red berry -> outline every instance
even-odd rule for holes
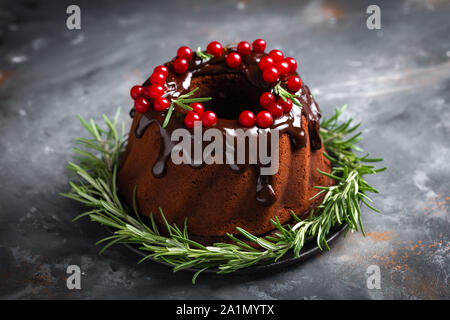
[[[192,111],[199,114],[200,115],[202,115],[204,111],[204,108],[202,104],[197,102],[193,102],[195,103],[191,103],[190,106],[193,110]]]
[[[302,80],[297,76],[291,76],[288,81],[288,89],[292,92],[297,92],[302,86]]]
[[[284,55],[280,50],[274,49],[275,50],[271,50],[268,55],[272,58],[275,62],[276,63],[280,62],[284,60]]]
[[[162,73],[158,73],[160,72],[156,73],[153,73],[150,77],[150,82],[153,84],[159,84],[161,85],[165,83],[166,76]]]
[[[263,77],[264,81],[268,83],[272,83],[277,81],[279,77],[279,73],[277,69],[274,67],[267,67],[263,72]]]
[[[265,68],[272,67],[274,64],[274,62],[272,58],[268,56],[265,56],[261,58],[258,64],[258,67],[262,70],[267,69]]]
[[[161,97],[164,93],[164,87],[161,85],[157,84],[153,84],[144,88],[144,93],[145,97],[151,99],[155,99]]]
[[[241,112],[239,116],[239,122],[242,126],[246,127],[250,127],[254,126],[255,122],[255,116],[251,111],[245,110]]]
[[[253,51],[257,53],[264,53],[265,47],[266,49],[266,44],[265,40],[261,39],[256,39],[252,44]]]
[[[216,114],[212,111],[205,111],[202,116],[202,125],[205,127],[210,127],[214,126],[217,122],[217,118]]]
[[[170,103],[168,99],[164,97],[160,97],[156,99],[153,104],[153,109],[158,112],[160,112],[165,110],[170,107]]]
[[[177,57],[179,58],[183,58],[189,61],[192,60],[193,54],[192,50],[189,47],[185,46],[181,46],[177,51]]]
[[[273,124],[273,118],[270,112],[266,111],[262,111],[258,113],[256,117],[256,123],[259,127],[264,128],[266,128]]]
[[[260,97],[260,104],[263,108],[267,108],[274,103],[275,103],[275,99],[274,95],[269,92],[264,92]]]
[[[210,43],[209,43],[207,47],[207,53],[211,54],[216,57],[217,57],[221,56],[223,52],[223,48],[221,44],[219,42],[215,41],[214,41]]]
[[[167,78],[167,76],[169,72],[167,67],[163,65],[158,65],[160,66],[155,67],[153,71],[153,73],[161,73],[165,75]]]
[[[251,47],[250,43],[249,43],[245,41],[242,41],[238,43],[237,49],[238,53],[242,56],[245,56],[250,54],[251,52]]]
[[[277,104],[280,104],[282,106],[285,113],[289,113],[291,111],[293,104],[292,100],[288,98],[287,97],[285,102],[281,97],[277,99]]]
[[[286,58],[285,61],[289,64],[290,68],[290,72],[293,73],[296,71],[297,67],[297,62],[294,58],[290,57]]]
[[[201,119],[200,115],[194,112],[189,111],[185,117],[184,119],[184,123],[187,128],[193,128],[194,126],[194,122],[199,121],[201,121]]]
[[[273,118],[277,118],[282,116],[284,111],[283,106],[277,103],[273,103],[268,109],[271,115],[272,113]]]
[[[241,63],[241,56],[237,53],[233,52],[229,54],[228,54],[226,58],[226,64],[231,68],[237,68]]]
[[[141,113],[144,113],[148,111],[150,106],[150,104],[147,99],[143,98],[144,97],[140,97],[136,99],[134,105],[135,110]]]
[[[285,61],[281,61],[276,64],[276,68],[278,69],[280,75],[286,75],[290,73],[290,65]]]
[[[188,68],[188,61],[184,58],[177,58],[173,63],[173,68],[175,73],[180,74],[182,74],[186,72]]]
[[[140,97],[141,97],[144,92],[144,88],[143,87],[139,85],[136,85],[132,87],[130,91],[130,95],[133,100],[135,100]]]

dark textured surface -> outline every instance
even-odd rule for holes
[[[367,6],[376,2],[353,1],[267,2],[168,1],[151,3],[99,1],[77,1],[82,11],[82,31],[68,31],[65,25],[67,2],[2,1],[0,7],[0,298],[59,298],[240,299],[306,299],[347,298],[372,299],[449,298],[450,253],[449,248],[450,153],[449,146],[450,112],[450,5],[447,0],[378,2],[382,12],[382,30],[367,30],[365,23]],[[100,257],[93,243],[107,233],[101,227],[84,220],[72,224],[71,219],[83,210],[80,206],[57,195],[67,189],[67,172],[63,166],[72,156],[73,138],[84,134],[74,115],[100,119],[101,112],[112,115],[117,106],[130,107],[129,88],[145,79],[154,66],[173,56],[180,45],[203,46],[216,39],[226,43],[263,36],[272,48],[279,48],[300,61],[300,74],[311,88],[325,115],[329,115],[334,107],[348,103],[348,115],[361,122],[365,138],[361,146],[377,157],[384,157],[389,170],[368,180],[383,192],[373,197],[384,215],[373,214],[364,208],[363,214],[367,235],[351,234],[335,243],[332,250],[302,264],[275,273],[222,277],[203,275],[195,286],[190,284],[191,273],[173,273],[165,267],[149,263],[136,265],[137,256],[122,246],[113,248]],[[68,291],[65,284],[66,268],[70,264],[80,264],[83,273],[81,290]],[[369,290],[366,285],[366,268],[374,264],[381,268],[381,290]],[[124,111],[123,118],[130,122]]]

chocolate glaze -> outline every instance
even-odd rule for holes
[[[170,100],[188,92],[192,90],[191,85],[192,79],[201,76],[233,73],[243,75],[255,88],[270,91],[273,87],[262,80],[262,73],[258,67],[259,59],[266,54],[252,53],[244,57],[239,68],[230,68],[226,65],[224,56],[216,58],[203,62],[199,58],[195,58],[190,64],[187,72],[181,75],[176,75],[172,69],[173,60],[165,64],[169,70],[169,74],[166,80],[166,92],[164,96]],[[279,130],[280,136],[285,132],[289,135],[292,146],[296,149],[302,148],[307,145],[305,129],[309,131],[310,145],[313,150],[321,149],[321,145],[319,121],[321,116],[319,108],[307,86],[303,85],[299,92],[302,107],[294,105],[290,113],[276,119],[270,129],[251,128],[251,135],[257,135],[263,130]],[[165,114],[151,110],[142,116],[135,130],[136,138],[142,137],[149,126],[153,123],[157,124],[159,128],[161,139],[159,155],[152,171],[155,177],[160,178],[165,175],[167,163],[173,148],[178,142],[171,142],[171,133],[182,125],[182,121],[178,120],[173,116],[166,128],[161,128]],[[272,185],[272,176],[262,175],[261,170],[262,164],[227,164],[234,173],[244,172],[250,166],[254,166],[257,173],[256,199],[262,206],[270,206],[277,200]],[[224,142],[226,133],[241,128],[237,120],[219,119],[215,128],[220,130],[224,136]],[[302,114],[306,118],[309,128],[302,128]],[[287,87],[287,77],[281,77],[282,87]],[[129,115],[133,118],[136,110],[132,109]],[[192,167],[199,168],[203,164],[192,164]],[[150,85],[149,78],[143,85]],[[245,145],[247,154],[249,148]]]
[[[256,199],[258,203],[264,206],[269,206],[273,204],[277,200],[272,184],[272,176],[270,175],[262,175],[260,170],[261,168],[259,165],[257,168],[257,172],[258,176],[256,190]]]

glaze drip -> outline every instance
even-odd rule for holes
[[[256,201],[263,206],[269,206],[276,202],[277,198],[272,185],[273,176],[269,175],[261,175],[261,167],[258,166],[257,169],[258,179],[257,177],[256,196]]]
[[[265,54],[257,53],[251,53],[250,55],[243,57],[240,67],[231,69],[227,66],[224,57],[214,58],[205,62],[197,58],[192,61],[187,72],[181,75],[176,75],[172,69],[173,60],[165,64],[170,71],[166,81],[166,92],[164,96],[169,99],[173,99],[192,90],[191,85],[192,79],[203,76],[234,73],[243,75],[254,87],[266,91],[272,90],[273,86],[266,84],[262,78],[262,73],[258,67],[259,59]],[[279,130],[280,137],[283,133],[288,134],[293,148],[300,149],[307,145],[305,130],[308,130],[311,149],[316,150],[321,148],[320,129],[319,124],[321,113],[307,85],[303,85],[299,92],[301,107],[294,105],[291,112],[275,120],[270,130]],[[165,175],[168,161],[172,150],[177,143],[171,141],[171,134],[176,128],[184,127],[182,121],[173,117],[166,128],[162,128],[162,123],[165,115],[152,110],[142,115],[135,130],[136,138],[142,137],[149,126],[154,123],[158,126],[160,134],[160,147],[158,159],[153,166],[152,172],[155,177],[160,178]],[[272,184],[273,177],[261,174],[261,164],[251,164],[257,171],[256,201],[263,206],[271,206],[277,199]],[[215,128],[220,130],[225,138],[226,133],[238,129],[243,129],[236,120],[219,119]],[[238,173],[245,171],[250,165],[227,164],[233,172]],[[260,131],[266,129],[252,128],[250,135],[258,135]],[[306,118],[309,128],[302,128],[302,115]],[[285,76],[280,78],[283,87],[286,87],[287,77]],[[203,164],[192,164],[192,168],[200,168]],[[134,108],[130,113],[131,118],[135,116]],[[142,85],[146,86],[150,84],[149,79]],[[247,144],[245,149],[248,154]],[[194,139],[193,134],[190,139]]]

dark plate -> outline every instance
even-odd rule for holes
[[[235,271],[233,274],[245,274],[251,272],[265,271],[272,270],[287,266],[296,263],[301,263],[323,251],[318,246],[315,240],[311,240],[306,242],[300,253],[300,257],[294,257],[292,253],[288,253],[276,262],[263,264],[259,264]],[[347,225],[346,224],[342,224],[331,229],[327,237],[328,244],[332,243],[342,234],[343,234]],[[122,244],[126,247],[137,254],[143,257],[149,254],[147,252],[141,251],[136,245]],[[172,268],[172,266],[166,262],[158,261],[151,258],[147,259]],[[208,269],[202,272],[209,273],[215,273],[219,270],[215,268],[211,269]],[[186,271],[195,272],[199,271],[199,269],[193,268],[187,268]],[[112,235],[113,231],[108,227],[105,227]]]

